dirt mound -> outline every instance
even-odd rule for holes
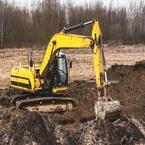
[[[82,133],[80,137],[80,141],[82,145],[89,145],[87,144],[94,145],[101,144],[112,145],[116,145],[140,143],[144,141],[145,141],[145,138],[138,127],[136,127],[132,120],[124,118],[122,118],[113,123],[113,124],[107,121],[103,120],[95,120],[88,122],[86,126],[84,127],[83,128]]]
[[[113,123],[113,124],[107,121],[103,120],[95,120],[89,121],[86,125],[79,129],[75,131],[71,132],[63,128],[62,126],[54,124],[51,119],[47,116],[41,114],[41,115],[37,113],[28,113],[27,116],[24,116],[20,118],[17,118],[12,124],[8,131],[3,134],[0,139],[2,145],[4,144],[6,145],[13,144],[20,145],[18,144],[24,145],[28,144],[33,145],[66,145],[78,145],[78,144],[82,145],[107,144],[105,145],[124,144],[128,144],[141,143],[145,141],[145,130],[140,130],[139,127],[141,126],[139,122],[137,127],[134,122],[130,119],[123,118]]]
[[[145,115],[144,111],[145,107],[145,69],[145,62],[143,61],[139,61],[141,62],[138,62],[134,65],[130,66],[124,65],[114,65],[109,69],[108,70],[108,78],[111,80],[115,80],[113,79],[120,81],[117,83],[111,84],[110,89],[110,93],[113,98],[119,100],[121,103],[123,112],[122,113],[127,116],[131,116],[132,115],[139,119],[144,119],[145,121]]]
[[[64,130],[61,126],[54,126],[54,124],[50,122],[50,121],[45,115],[41,115],[37,113],[33,112],[35,113],[28,113],[28,114],[16,119],[12,124],[7,132],[2,135],[1,140],[1,144],[6,145],[12,144],[23,145],[29,144],[48,145],[59,145],[63,144],[64,145],[68,145],[70,141],[72,141],[73,138],[69,138],[70,135],[69,135],[66,130],[64,133],[63,129]]]
[[[92,81],[75,81],[69,84],[68,88],[69,88],[65,95],[76,99],[77,105],[73,111],[59,114],[35,113],[31,113],[26,111],[20,110],[11,105],[10,99],[13,94],[21,92],[12,89],[0,90],[0,125],[0,142],[3,144],[42,144],[44,145],[49,143],[54,145],[60,144],[75,145],[102,144],[132,144],[136,143],[145,142],[145,130],[144,132],[145,124],[145,111],[144,113],[145,105],[145,62],[141,61],[132,66],[124,65],[114,65],[110,67],[107,71],[109,81],[110,80],[116,80],[111,82],[118,82],[116,83],[111,83],[110,88],[110,93],[113,98],[120,101],[122,108],[122,114],[121,119],[113,123],[105,121],[99,120],[95,120],[94,103],[97,98],[97,94],[96,83]]]

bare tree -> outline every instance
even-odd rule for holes
[[[15,6],[15,3],[11,4],[7,3],[7,0],[0,0],[0,47],[8,46],[9,47],[21,47],[27,44],[31,45],[35,43],[40,45],[47,44],[49,40],[55,33],[60,31],[64,27],[75,25],[79,23],[88,21],[97,18],[99,21],[102,32],[104,36],[104,40],[106,43],[113,42],[113,44],[120,43],[118,44],[141,43],[145,43],[145,3],[141,1],[140,5],[135,5],[134,3],[130,3],[130,8],[122,7],[114,8],[111,2],[109,7],[105,7],[103,3],[99,0],[95,3],[91,4],[87,3],[83,5],[74,5],[70,0],[62,5],[61,5],[59,0],[43,0],[38,3],[34,3],[34,6],[30,10],[26,7],[24,8]],[[83,29],[78,29],[72,32],[84,35],[90,35],[91,30],[91,26]]]
[[[4,2],[6,3],[2,3],[1,1],[1,47],[3,47],[4,33],[4,27],[5,15],[7,3],[7,1]]]

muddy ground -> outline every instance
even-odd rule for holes
[[[114,100],[119,100],[122,107],[122,113],[120,119],[119,119],[112,123],[106,120],[96,120],[94,109],[94,102],[97,98],[97,93],[95,81],[92,78],[94,77],[91,62],[91,57],[88,53],[88,51],[80,51],[79,55],[76,51],[69,50],[66,52],[68,56],[73,58],[74,66],[78,67],[81,66],[80,70],[75,70],[70,72],[70,81],[67,92],[65,92],[65,95],[75,98],[78,103],[73,111],[59,114],[54,114],[31,112],[19,110],[11,104],[10,100],[12,95],[20,92],[9,87],[9,80],[6,75],[10,66],[11,62],[9,57],[14,58],[16,54],[19,56],[23,49],[17,51],[13,50],[10,56],[6,59],[7,54],[4,49],[5,55],[1,51],[1,55],[3,54],[3,58],[1,58],[1,63],[3,60],[7,61],[9,67],[4,66],[5,69],[1,70],[1,81],[4,85],[1,83],[0,96],[0,144],[5,145],[13,144],[14,145],[36,144],[41,145],[85,145],[104,144],[108,145],[110,144],[114,145],[125,144],[145,144],[145,74],[145,62],[143,59],[145,52],[145,45],[139,46],[127,46],[129,47],[121,46],[116,48],[108,47],[105,48],[106,54],[108,65],[108,71],[107,69],[108,78],[111,83],[109,91]],[[85,70],[89,65],[90,67],[89,73]],[[78,77],[72,77],[76,74]],[[118,61],[114,61],[118,58]],[[81,73],[78,75],[78,71]],[[80,57],[83,56],[83,59]]]

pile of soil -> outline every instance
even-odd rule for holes
[[[108,76],[110,80],[116,80],[120,82],[112,84],[111,83],[110,90],[110,95],[115,99],[119,100],[122,106],[122,111],[123,115],[130,116],[134,115],[137,119],[141,119],[145,120],[145,111],[144,113],[145,105],[145,61],[139,61],[141,62],[136,62],[136,64],[131,66],[125,65],[117,65],[117,64],[108,69]]]
[[[0,132],[0,142],[3,144],[33,144],[43,145],[47,144],[52,145],[79,145],[110,144],[126,144],[145,143],[145,114],[144,110],[145,106],[145,62],[141,61],[132,66],[124,65],[113,65],[107,70],[108,78],[111,82],[118,82],[116,83],[111,83],[109,92],[114,100],[119,100],[122,106],[122,113],[121,118],[116,121],[112,123],[106,120],[96,120],[94,109],[94,103],[97,99],[97,91],[95,81],[88,81],[84,80],[80,81],[75,81],[69,84],[68,88],[69,88],[65,95],[76,99],[77,104],[74,110],[70,112],[55,114],[42,113],[30,112],[18,109],[11,104],[10,99],[13,94],[21,92],[11,89],[1,90],[0,93],[0,125],[1,123]]]
[[[67,130],[63,126],[57,125],[47,116],[43,114],[35,113],[37,112],[28,113],[28,114],[21,117],[17,118],[11,125],[9,129],[4,133],[0,135],[0,140],[1,144],[9,145],[11,144],[20,145],[18,144],[24,145],[28,144],[33,145],[88,145],[101,144],[112,145],[125,144],[144,143],[145,141],[145,133],[144,126],[134,118],[132,119],[122,118],[112,123],[106,120],[100,120],[100,119],[87,122],[87,124],[81,128],[78,128],[78,130],[72,131]],[[132,121],[135,120],[135,122]]]

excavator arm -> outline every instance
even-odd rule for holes
[[[47,69],[48,70],[54,60],[57,52],[62,48],[65,49],[74,49],[83,48],[83,49],[87,48],[92,49],[92,53],[94,61],[94,66],[96,81],[97,87],[100,88],[103,83],[103,80],[101,80],[101,75],[103,72],[102,62],[104,58],[101,56],[103,56],[102,44],[102,34],[100,29],[99,24],[97,20],[93,20],[88,22],[79,24],[68,28],[64,28],[60,33],[55,34],[49,42],[49,43],[47,47],[45,55],[40,68],[40,77],[43,78],[45,77]],[[87,36],[80,35],[68,34],[67,33],[73,30],[84,27],[89,24],[93,24],[92,33],[91,37]]]

